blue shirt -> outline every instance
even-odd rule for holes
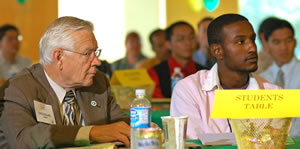
[[[300,89],[300,76],[299,78],[300,70],[300,61],[295,58],[297,57],[294,57],[290,62],[282,65],[281,68],[284,74],[283,79],[284,77],[284,89]],[[280,69],[274,61],[273,64],[263,72],[259,75],[261,76],[270,82],[274,84],[275,84],[277,77],[278,73]]]

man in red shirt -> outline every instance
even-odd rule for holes
[[[166,36],[167,44],[171,50],[171,55],[169,59],[149,69],[148,72],[152,79],[156,84],[154,92],[152,97],[161,98],[165,97],[170,98],[172,93],[171,86],[171,76],[174,72],[174,68],[180,68],[183,77],[185,77],[196,72],[198,70],[205,69],[205,67],[197,64],[192,60],[192,55],[196,48],[195,32],[192,26],[186,22],[181,21],[171,24],[166,30]]]

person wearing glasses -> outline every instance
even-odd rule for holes
[[[62,17],[57,19],[49,25],[42,37],[39,44],[40,60],[40,64],[35,64],[30,68],[24,70],[6,82],[4,84],[0,91],[0,103],[4,102],[4,108],[2,112],[1,123],[2,130],[10,148],[56,148],[88,145],[92,143],[100,143],[116,141],[122,142],[129,147],[130,129],[129,123],[130,121],[129,116],[122,111],[111,95],[110,85],[108,80],[104,73],[95,70],[101,64],[99,58],[101,51],[98,47],[97,42],[93,33],[93,26],[90,22],[73,17]]]
[[[152,79],[156,84],[154,92],[152,96],[156,98],[171,98],[172,91],[171,82],[171,77],[175,69],[175,68],[179,68],[184,78],[185,77],[194,73],[198,70],[205,69],[205,67],[195,63],[192,59],[192,55],[196,48],[195,32],[193,28],[189,23],[182,21],[178,21],[169,26],[165,31],[166,35],[167,45],[171,51],[171,55],[168,60],[164,61],[157,65],[147,70]]]
[[[23,69],[31,66],[32,62],[29,58],[19,55],[18,54],[20,47],[20,41],[19,36],[20,38],[19,31],[16,26],[10,24],[6,24],[0,27],[0,84],[1,86],[2,82],[8,79],[13,76],[17,73],[21,71]]]

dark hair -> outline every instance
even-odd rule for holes
[[[208,27],[207,35],[208,39],[209,46],[210,45],[216,43],[222,43],[223,41],[223,28],[225,25],[229,25],[234,23],[236,22],[243,21],[247,21],[249,20],[245,17],[241,15],[237,14],[226,14],[222,15],[213,20]]]
[[[269,17],[265,19],[264,19],[259,26],[258,33],[263,33],[265,29],[269,27],[275,20],[279,20],[279,18],[273,17]]]
[[[178,21],[172,24],[167,28],[165,32],[166,36],[166,40],[171,41],[171,36],[173,35],[173,31],[175,27],[182,25],[186,25],[190,27],[191,28],[193,32],[195,32],[194,28],[188,23],[184,21]]]
[[[19,35],[19,32],[17,28],[16,27],[16,26],[10,24],[6,24],[0,27],[0,40],[2,40],[5,35],[5,33],[9,30],[13,30],[17,32]]]
[[[160,29],[155,29],[155,30],[151,32],[149,36],[149,40],[152,46],[153,42],[152,37],[156,34],[162,32],[164,32],[164,30]]]
[[[140,38],[139,34],[137,32],[133,31],[132,31],[128,33],[125,38],[125,44],[126,44],[130,36],[131,38],[132,36]]]
[[[211,17],[205,17],[199,21],[197,25],[198,29],[199,29],[200,26],[203,22],[208,21],[212,21],[214,19]]]
[[[288,21],[280,19],[275,19],[277,20],[273,20],[272,23],[268,24],[268,27],[264,28],[263,31],[264,37],[267,42],[269,38],[274,31],[278,29],[287,28],[291,30],[294,36],[294,29],[290,23]]]

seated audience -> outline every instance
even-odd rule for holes
[[[130,135],[129,116],[123,112],[112,97],[108,80],[102,72],[96,71],[96,67],[102,63],[98,59],[100,52],[93,31],[93,26],[90,22],[73,17],[62,17],[55,20],[46,30],[40,41],[40,63],[34,65],[30,68],[24,70],[12,78],[5,82],[0,91],[0,96],[1,102],[4,101],[4,107],[1,119],[1,126],[7,141],[11,149],[22,148],[57,148],[73,146],[89,145],[90,143],[120,141],[124,143],[128,148]]]
[[[218,62],[209,70],[202,70],[180,81],[176,86],[172,95],[170,111],[170,116],[188,116],[187,133],[187,139],[198,139],[197,134],[210,133],[227,133],[232,132],[232,129],[228,119],[212,119],[211,116],[214,100],[214,94],[215,90],[224,89],[278,89],[278,87],[269,83],[260,77],[252,74],[257,68],[257,51],[255,41],[256,35],[248,19],[238,14],[225,14],[212,21],[208,28],[208,41],[211,52]]]
[[[136,68],[141,68],[148,69],[156,65],[165,60],[169,60],[168,59],[170,55],[170,51],[167,46],[166,41],[165,35],[165,31],[160,29],[156,29],[151,33],[149,37],[149,42],[150,40],[152,50],[154,51],[156,56],[153,58],[143,60],[136,64]]]
[[[270,54],[274,60],[273,64],[266,70],[260,75],[265,78],[265,79],[286,89],[300,89],[300,79],[299,75],[300,71],[300,61],[296,59],[294,53],[296,45],[295,32],[293,27],[288,21],[284,20],[276,19],[278,20],[272,22],[269,27],[264,30],[264,38],[266,41],[268,49]],[[292,127],[290,131],[290,136],[300,138],[300,118],[294,118],[292,122]]]
[[[197,40],[199,48],[198,50],[194,52],[193,56],[193,60],[197,63],[206,67],[210,69],[216,62],[216,61],[215,57],[213,57],[209,49],[209,47],[207,39],[207,29],[209,25],[213,19],[214,18],[208,17],[204,17],[198,24],[198,29]]]
[[[192,59],[192,54],[196,47],[195,32],[191,25],[183,21],[179,21],[172,24],[166,30],[166,38],[168,46],[171,51],[171,57],[166,61],[164,61],[148,70],[150,76],[155,83],[155,89],[152,97],[161,98],[170,98],[172,93],[171,88],[171,76],[174,72],[174,68],[179,68],[184,77],[185,77],[194,73],[199,70],[206,68],[195,63]]]
[[[20,42],[18,38],[19,36],[19,31],[16,27],[12,25],[7,24],[0,27],[0,85],[5,80],[6,80],[22,70],[23,69],[31,66],[33,62],[29,59],[23,56],[18,55],[18,54],[20,47]]]
[[[125,41],[126,52],[126,56],[123,58],[118,60],[113,63],[112,62],[111,69],[113,73],[115,70],[128,69],[134,69],[136,64],[140,61],[146,58],[141,52],[141,48],[142,44],[141,43],[140,36],[135,32],[131,32],[127,34]]]

